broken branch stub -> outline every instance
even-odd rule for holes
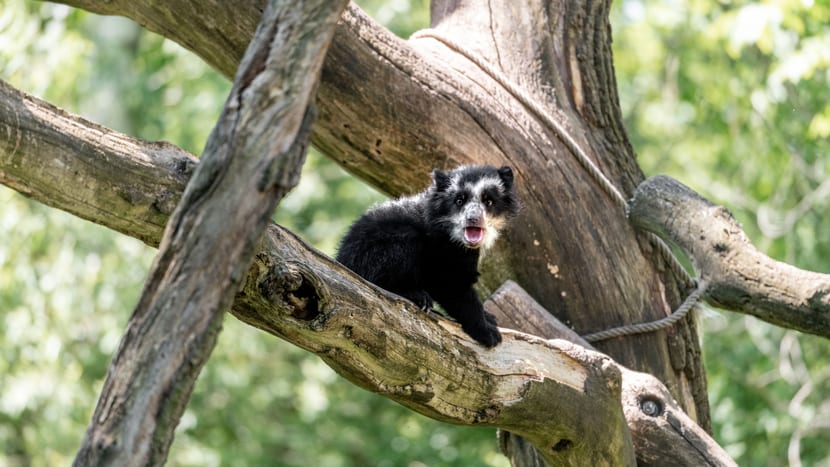
[[[830,275],[802,270],[770,258],[756,249],[750,242],[740,225],[726,208],[715,205],[679,182],[667,176],[659,175],[648,179],[638,187],[629,205],[629,219],[634,226],[654,232],[666,240],[673,242],[689,255],[699,276],[707,282],[706,301],[718,307],[751,315],[778,326],[830,338]]]

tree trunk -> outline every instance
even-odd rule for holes
[[[565,141],[572,140],[627,198],[642,178],[621,122],[611,55],[608,1],[582,2],[532,0],[524,2],[432,1],[432,26],[440,36],[483,58],[556,120],[563,132],[543,120],[484,68],[437,39],[426,37],[403,42],[376,25],[352,4],[344,14],[325,64],[318,99],[320,117],[313,130],[312,143],[352,172],[392,194],[415,191],[427,183],[429,169],[467,163],[512,164],[525,208],[508,235],[484,264],[483,290],[491,291],[507,278],[515,279],[548,310],[581,334],[664,317],[679,305],[686,284],[667,270],[664,260],[627,222],[623,210],[575,158],[574,147]],[[72,0],[65,2],[108,14],[123,14],[185,45],[227,74],[235,69],[259,15],[261,1],[202,1],[197,12],[188,1],[153,2]],[[666,330],[600,342],[597,347],[627,367],[653,374],[665,383],[682,408],[708,430],[709,421],[705,382],[694,321],[689,318]]]
[[[594,462],[624,464],[631,460],[631,431],[639,462],[660,465],[732,465],[730,458],[676,404],[664,386],[653,376],[631,371],[603,357],[562,342],[542,341],[532,336],[505,330],[503,343],[493,350],[473,344],[457,325],[419,312],[412,304],[369,285],[278,226],[270,226],[231,310],[242,321],[316,353],[346,378],[371,391],[378,392],[428,416],[453,423],[492,425],[527,436],[538,451],[518,436],[502,434],[503,445],[512,459],[551,460],[553,464]],[[166,181],[189,176],[178,168],[191,166],[192,156],[174,147],[146,145],[57,110],[40,100],[0,85],[0,128],[6,128],[0,159],[0,182],[9,182],[32,198],[77,213],[104,225],[123,226],[125,213],[142,212],[157,199],[177,198],[185,183],[161,183],[155,186],[137,186],[132,181],[156,175]],[[548,338],[565,338],[584,347],[591,347],[510,281],[486,305],[505,326]],[[89,202],[80,210],[52,181],[68,176],[85,180],[104,180],[117,191],[146,189],[125,200],[96,196],[96,184],[69,185],[69,197]],[[159,243],[164,214],[135,218],[128,234],[147,233],[151,244]],[[134,154],[121,149],[127,142],[143,151]],[[55,128],[73,128],[63,133]]]
[[[225,312],[234,299],[277,202],[297,183],[309,140],[313,112],[309,107],[313,100],[320,68],[337,19],[347,2],[303,2],[299,7],[283,1],[271,0],[243,62],[221,116],[208,141],[205,153],[165,230],[158,255],[113,361],[83,442],[75,460],[74,466],[163,465],[177,424],[187,405],[195,380],[214,347]]]
[[[628,323],[648,322],[668,315],[681,301],[676,278],[661,271],[666,267],[627,222],[624,210],[593,180],[557,131],[542,121],[478,66],[434,38],[423,38],[413,44],[429,56],[436,69],[441,63],[458,82],[456,94],[474,95],[475,119],[500,150],[495,153],[485,146],[457,158],[467,162],[507,162],[516,167],[525,208],[505,242],[491,260],[485,283],[490,291],[508,278],[514,278],[541,304],[582,335]],[[432,2],[434,30],[481,56],[519,86],[560,123],[565,131],[627,198],[642,179],[622,125],[614,81],[607,8],[610,2],[555,2],[541,0],[522,2]],[[682,406],[708,426],[708,409],[696,335],[692,319],[674,328],[652,334],[600,342],[596,347],[633,369],[650,372],[666,383]]]

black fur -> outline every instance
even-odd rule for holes
[[[387,202],[371,209],[354,223],[342,241],[337,260],[374,284],[411,300],[423,309],[429,309],[435,300],[454,318],[471,337],[489,348],[502,342],[495,318],[485,311],[473,287],[479,276],[477,267],[481,251],[490,245],[506,222],[517,214],[518,203],[513,185],[513,174],[510,167],[470,166],[447,172],[434,170],[432,184],[424,193]]]

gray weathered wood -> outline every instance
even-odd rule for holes
[[[318,97],[319,116],[312,135],[313,144],[350,171],[391,194],[418,190],[427,183],[429,169],[468,163],[512,164],[525,208],[509,234],[510,242],[499,244],[483,267],[482,287],[490,292],[508,278],[517,280],[549,311],[584,334],[628,323],[648,322],[665,316],[681,302],[678,281],[665,271],[663,260],[630,228],[621,209],[604,194],[553,132],[477,66],[433,39],[401,40],[379,26],[352,3],[342,17],[324,66]],[[440,1],[432,1],[433,27],[485,57],[528,91],[561,123],[623,192],[630,194],[642,178],[623,128],[618,106],[610,50],[609,1],[575,2],[561,0],[503,1]],[[166,2],[65,0],[69,4],[108,14],[122,14],[181,43],[227,74],[250,36],[262,0],[201,1],[197,10],[189,0],[171,0]],[[708,404],[694,321],[689,319],[660,332],[607,340],[599,345],[603,351],[630,367],[653,374],[669,386],[677,400],[704,428],[709,426]]]
[[[225,310],[231,305],[276,203],[296,184],[308,144],[313,112],[309,111],[322,61],[336,22],[346,2],[311,1],[298,3],[276,0],[270,1],[238,72],[224,110],[209,139],[204,156],[167,224],[152,270],[111,365],[96,408],[74,464],[78,466],[160,465],[165,462],[175,428],[189,399],[195,380],[215,345]]]
[[[454,411],[424,396],[412,383],[423,375],[458,373],[465,378],[487,378],[466,373],[472,371],[488,373],[507,364],[496,354],[506,353],[505,358],[520,358],[515,349],[484,351],[475,345],[454,325],[420,314],[409,304],[393,298],[358,279],[281,228],[272,224],[268,229],[243,287],[231,311],[244,321],[318,353],[351,380],[431,416],[456,423],[493,423],[508,430],[511,424],[504,419],[484,421],[475,418],[489,395],[479,394],[468,402],[462,393],[450,391],[435,401],[458,399],[448,405],[464,408]],[[84,178],[123,173],[114,188],[128,185],[136,174],[118,168],[140,167],[139,179],[157,173],[176,174],[176,168],[194,160],[188,153],[166,145],[156,153],[134,154],[120,152],[121,135],[96,126],[102,132],[79,131],[63,135],[40,130],[57,125],[87,129],[88,122],[66,113],[53,113],[51,106],[6,86],[0,86],[0,109],[13,108],[22,118],[1,120],[0,156],[16,148],[18,160],[26,160],[25,166],[11,164],[11,159],[0,157],[0,175],[13,168],[16,179],[33,182],[17,186],[37,200],[72,209],[61,190],[48,182],[66,169]],[[729,465],[728,458],[675,406],[659,381],[606,361],[602,362],[619,367],[627,426],[632,430],[638,461],[658,465],[682,465],[686,458],[694,466],[704,452],[711,465]],[[497,316],[503,326],[547,338],[562,338],[590,348],[578,335],[547,312],[515,283],[507,282],[484,305]],[[668,409],[659,417],[642,418],[637,401],[648,393]],[[88,219],[105,225],[118,215],[106,214],[110,198],[103,197],[86,212],[98,214]],[[168,190],[174,194],[184,189],[184,181],[178,185],[160,186],[133,198],[148,203]],[[162,230],[149,218],[137,221],[136,232],[151,232],[149,242],[156,245]],[[73,186],[72,196],[92,199],[93,186]],[[429,348],[401,365],[387,357],[411,357],[412,348],[424,346]],[[525,348],[530,356],[549,347],[531,339],[533,347]],[[36,134],[44,135],[44,145],[25,144]],[[448,363],[443,355],[429,352],[464,353]],[[588,441],[584,437],[571,436],[575,448]],[[42,173],[40,177],[27,177],[25,168]],[[510,442],[526,446],[519,436],[512,436]],[[534,364],[521,370],[525,374],[533,373]],[[354,328],[371,328],[355,335]],[[544,404],[539,413],[550,417]],[[76,148],[74,158],[65,148]],[[474,354],[479,362],[464,359]],[[448,351],[460,345],[465,351]],[[22,109],[37,110],[26,115]],[[123,210],[131,213],[138,205]],[[455,337],[465,342],[454,345]],[[478,370],[464,369],[471,364]],[[62,160],[62,165],[49,160]]]
[[[555,380],[574,381],[566,369],[535,362],[548,352],[563,352],[592,359],[592,355],[507,332],[509,342],[522,341],[486,351],[472,343],[456,325],[421,314],[408,303],[390,296],[358,279],[281,228],[273,224],[267,230],[250,271],[231,311],[240,319],[321,355],[344,376],[368,389],[379,392],[425,414],[453,423],[491,424],[523,434],[530,431],[503,411],[488,412],[486,408],[499,405],[484,401],[504,401],[511,383],[498,379],[508,367],[525,376],[545,371]],[[39,110],[1,121],[0,156],[16,148],[18,159],[28,163],[11,167],[10,159],[0,157],[0,174],[13,168],[16,179],[33,182],[19,187],[35,199],[71,209],[74,205],[52,184],[38,181],[54,179],[66,170],[87,178],[123,173],[113,188],[128,186],[135,175],[118,167],[143,167],[144,175],[169,172],[170,176],[193,157],[169,145],[142,155],[119,152],[120,135],[96,126],[101,132],[81,131],[62,135],[38,130],[56,125],[70,125],[84,130],[89,122],[65,113],[54,113],[50,107],[7,86],[0,86],[0,108]],[[515,285],[501,289],[485,306],[498,315],[503,325],[545,337],[562,337],[585,346],[573,332],[550,315]],[[665,416],[637,431],[633,438],[639,460],[680,462],[678,443],[692,444],[687,440],[672,439],[672,433],[698,433],[692,425],[655,423],[682,418]],[[533,413],[556,425],[561,441],[559,455],[568,456],[593,443],[563,411],[569,404],[550,406],[548,401],[526,402],[534,406]],[[626,443],[626,432],[602,423],[609,432],[591,432],[611,447],[622,449]],[[596,409],[613,421],[620,413],[597,409],[605,399],[594,393],[589,399],[567,399],[576,404],[586,403],[579,416]],[[88,219],[105,225],[118,215],[104,214],[110,199],[103,197],[86,212],[97,215]],[[169,189],[173,194],[184,189],[184,181],[177,186],[160,186],[133,198],[148,203]],[[162,231],[149,217],[136,227],[136,232],[150,232],[149,243],[157,243]],[[469,397],[455,379],[438,381],[456,375],[486,384]],[[93,186],[73,185],[71,194],[92,200]],[[622,375],[622,391],[624,396],[630,370],[603,359],[602,365],[618,367]],[[24,144],[37,134],[44,135],[44,145]],[[553,440],[549,431],[540,444],[545,452]],[[605,376],[605,383],[616,384],[616,369]],[[44,173],[42,177],[27,177],[25,167]],[[625,411],[627,425],[632,428],[632,419],[638,412]],[[659,393],[666,407],[672,408],[667,394]],[[713,453],[712,465],[720,465],[715,451],[700,450]],[[668,448],[655,440],[672,440]],[[532,357],[525,367],[514,360],[525,360]],[[526,444],[516,435],[510,441]],[[72,158],[65,148],[76,148]],[[496,377],[494,386],[483,383]],[[54,163],[52,159],[60,159],[65,165]],[[137,204],[122,212],[140,208]],[[514,383],[524,385],[520,377]]]
[[[495,349],[485,349],[466,335],[456,323],[420,311],[413,303],[374,287],[330,259],[303,244],[297,237],[273,224],[263,240],[263,246],[232,311],[245,322],[283,338],[320,356],[341,375],[365,389],[381,394],[427,416],[450,423],[499,427],[522,435],[538,448],[549,465],[632,465],[634,455],[619,402],[619,375],[610,359],[561,340],[546,340],[504,329],[504,341]]]
[[[143,141],[112,130],[71,114],[35,97],[17,90],[4,81],[0,80],[0,160],[0,182],[35,200],[141,240],[152,246],[158,246],[164,229],[199,161],[195,156],[171,144]]]
[[[666,176],[655,176],[642,183],[636,191],[629,209],[629,217],[634,225],[653,232],[676,244],[689,254],[699,275],[707,283],[706,300],[717,307],[749,314],[776,325],[830,338],[830,275],[801,270],[790,265],[772,259],[760,252],[752,245],[741,227],[726,208],[714,205],[676,180]]]
[[[621,375],[621,401],[633,442],[638,465],[698,467],[702,465],[721,466],[732,466],[737,465],[722,448],[678,406],[664,384],[651,375],[630,370],[621,365],[617,365]],[[485,303],[485,308],[496,316],[499,322],[515,329],[542,337],[564,339],[588,349],[594,349],[591,345],[562,323],[540,305],[515,282],[507,281]],[[517,437],[505,431],[499,431],[500,443],[508,457],[531,456],[542,457],[537,451],[531,449]]]
[[[625,465],[634,458],[629,444],[621,442],[605,443],[627,433],[619,401],[619,376],[605,358],[563,342],[550,342],[522,334],[506,332],[506,341],[495,350],[487,350],[470,340],[457,325],[420,312],[413,304],[371,286],[278,226],[270,224],[231,311],[241,320],[318,354],[345,377],[371,391],[378,392],[428,416],[453,423],[501,426],[521,434],[551,452],[549,461],[565,459],[572,464],[583,458],[601,465]],[[126,159],[135,157],[147,163],[146,172],[173,170],[183,162],[193,160],[189,154],[166,146],[155,168],[153,154],[118,153],[107,142],[121,140],[116,133],[112,138],[85,131],[68,134],[40,133],[56,138],[46,148],[75,148],[77,158],[68,158],[65,149],[56,152],[40,151],[36,144],[15,146],[15,141],[29,141],[39,133],[37,119],[71,120],[82,128],[87,122],[68,114],[47,112],[52,109],[45,105],[45,111],[28,115],[25,126],[16,126],[17,119],[0,120],[1,135],[11,135],[3,140],[2,155],[16,147],[16,155],[35,171],[46,167],[53,178],[60,172],[79,170],[84,178],[118,173],[119,160],[127,167],[142,166]],[[54,185],[37,181],[17,186],[34,199],[71,205]],[[41,102],[3,85],[0,101],[35,106]],[[142,219],[141,231],[150,233],[148,239],[151,244],[158,242],[162,230],[148,219]],[[544,447],[557,445],[562,439],[584,440],[573,448],[556,452]],[[166,187],[134,197],[149,202]],[[16,167],[15,176],[26,183],[25,168]],[[586,406],[597,413],[597,419],[585,419]],[[107,223],[112,215],[93,217],[89,220]],[[74,192],[84,193],[93,187],[73,186]],[[130,173],[125,171],[121,183],[130,184]],[[104,204],[85,213],[105,212]],[[67,166],[47,161],[58,156]],[[105,159],[109,165],[90,163]],[[0,165],[10,159],[0,158]]]

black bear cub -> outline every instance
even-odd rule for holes
[[[370,282],[411,300],[424,309],[429,309],[436,300],[450,316],[460,323],[464,331],[484,346],[493,347],[502,341],[495,318],[484,310],[473,286],[477,281],[479,256],[492,245],[509,220],[517,214],[519,206],[513,183],[513,171],[508,167],[464,166],[447,172],[436,170],[432,173],[433,182],[427,190],[415,195],[385,202],[372,208],[356,221],[343,239],[336,259]]]

